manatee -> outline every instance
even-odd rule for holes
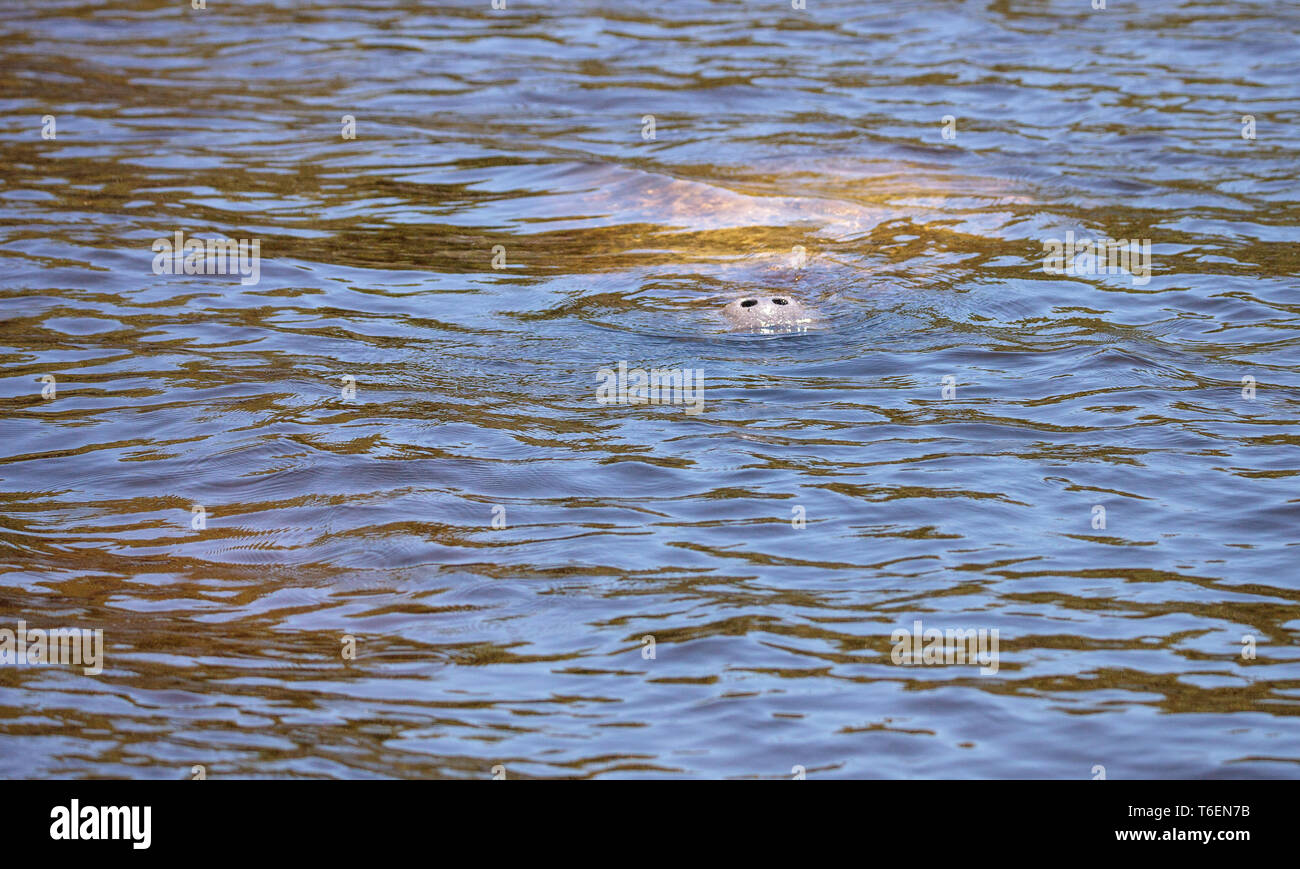
[[[745,331],[765,334],[804,331],[818,322],[820,318],[800,301],[787,294],[752,294],[735,299],[724,306],[722,312],[734,331]]]
[[[930,263],[909,259],[909,280],[918,281],[952,272],[951,250],[967,251],[969,241],[998,236],[1018,207],[1030,201],[1003,178],[965,175],[955,168],[835,155],[805,156],[766,159],[739,166],[686,166],[657,171],[639,167],[584,164],[564,170],[564,184],[575,191],[560,198],[561,210],[539,198],[534,219],[554,220],[559,214],[599,220],[610,230],[601,240],[608,251],[662,256],[663,270],[650,284],[674,296],[666,305],[709,309],[710,319],[733,332],[765,334],[795,333],[833,326],[845,307],[861,303],[860,288],[872,281],[882,261],[865,258],[897,235],[923,239],[914,247],[937,252]],[[679,294],[694,275],[696,294]]]

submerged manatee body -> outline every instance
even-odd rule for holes
[[[671,257],[641,285],[641,298],[662,293],[662,307],[705,314],[706,330],[768,335],[835,329],[862,307],[866,289],[888,279],[878,274],[887,261],[864,254],[892,243],[900,233],[907,242],[921,236],[925,248],[939,251],[932,264],[910,262],[906,281],[916,283],[947,273],[952,264],[941,255],[967,235],[978,239],[1007,221],[1003,207],[1026,201],[999,178],[963,175],[949,168],[879,160],[826,156],[792,161],[772,159],[742,166],[689,168],[676,177],[635,168],[596,164],[575,172],[567,181],[583,185],[578,212],[599,217],[622,234],[610,237],[625,250],[670,252]],[[602,309],[615,299],[624,310],[640,312],[643,305],[635,298],[603,293],[597,298]],[[646,329],[659,329],[663,319],[645,314]],[[653,244],[647,244],[646,226],[654,227]]]

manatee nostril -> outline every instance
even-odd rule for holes
[[[780,305],[784,305],[788,304],[788,300],[784,298],[780,297],[773,297],[771,301],[775,304]]]
[[[740,302],[741,307],[751,307],[756,305],[757,301],[754,299],[746,299]]]

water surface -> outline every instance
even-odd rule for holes
[[[0,24],[0,500],[1,623],[102,628],[108,651],[102,675],[65,667],[0,667],[0,775],[28,777],[216,777],[491,777],[736,777],[1095,777],[1295,777],[1300,770],[1300,589],[1297,585],[1298,121],[1300,12],[1283,3],[956,2],[662,3],[314,3],[125,3],[4,3]],[[176,233],[260,240],[261,277],[153,274],[152,242]],[[893,664],[891,633],[921,620],[926,627],[999,631],[999,669]],[[702,371],[705,407],[598,404],[597,371],[617,364]],[[723,300],[754,291],[790,292],[826,313],[828,328],[787,336],[730,335],[716,312]],[[1151,240],[1150,276],[1046,273],[1043,241],[1065,237]]]

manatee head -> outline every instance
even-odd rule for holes
[[[813,312],[796,299],[789,295],[777,293],[745,295],[728,302],[721,311],[734,331],[749,331],[763,333],[802,331],[816,324],[819,319]]]

